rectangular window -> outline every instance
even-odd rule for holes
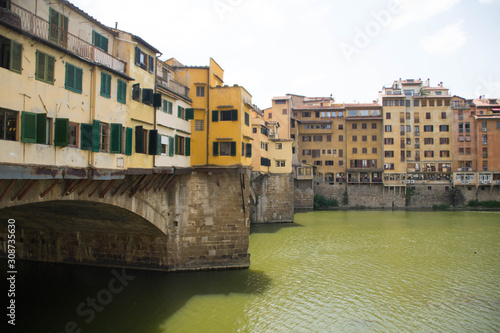
[[[432,113],[428,112],[426,114],[426,119],[431,119],[431,114]]]
[[[287,109],[282,109],[282,113],[283,115],[287,115]]]
[[[352,129],[357,129],[357,124],[355,123],[352,124]]]
[[[108,38],[95,31],[93,31],[92,38],[92,44],[94,45],[105,52],[108,52]]]
[[[220,156],[236,156],[236,142],[219,142],[221,143],[216,142],[213,144],[219,144],[220,146],[219,150]]]
[[[109,98],[111,97],[111,75],[103,72],[101,72],[101,80],[100,95],[104,97]]]
[[[429,106],[432,107],[435,105],[435,101],[432,99],[430,100],[429,101]]]
[[[387,145],[393,145],[394,143],[394,138],[385,138],[384,140],[384,144]]]
[[[110,129],[109,124],[100,122],[100,134],[99,151],[101,152],[105,152],[105,153],[109,152],[110,134]]]
[[[384,156],[387,158],[393,158],[394,156],[394,151],[387,151],[387,149],[384,153]]]
[[[386,115],[386,119],[391,119],[391,113],[387,112]]]
[[[63,46],[67,46],[68,19],[69,18],[56,11],[49,7],[49,37],[48,35],[50,41]]]
[[[413,106],[415,107],[419,107],[419,100],[414,100]]]
[[[337,141],[342,142],[343,142],[343,135],[339,135],[339,140]]]
[[[352,148],[352,154],[357,154],[357,148]]]
[[[275,149],[278,150],[282,150],[282,143],[276,143],[275,145]]]
[[[424,132],[433,132],[433,125],[425,125],[424,128]]]
[[[368,153],[368,149],[366,148],[362,148],[362,152],[363,154],[367,154]]]
[[[77,67],[67,62],[66,65],[65,88],[68,90],[81,94],[82,92],[82,86],[83,72],[82,68]]]
[[[69,119],[65,118],[57,118],[55,119],[54,128],[54,145],[63,147],[68,146],[69,130]]]
[[[205,87],[203,86],[196,86],[196,96],[199,97],[205,97]]]
[[[204,121],[203,119],[199,120],[197,120],[199,119],[195,120],[195,131],[204,131]]]
[[[36,79],[50,84],[54,84],[55,57],[54,57],[41,52],[37,50],[36,53],[36,62],[35,77]]]
[[[220,116],[220,121],[237,121],[238,119],[238,110],[234,109],[232,110],[224,110],[219,112]],[[217,112],[216,109],[215,112]],[[214,118],[213,121],[215,121]]]
[[[365,142],[367,141],[367,136],[365,135],[362,136],[362,141]]]
[[[439,131],[442,132],[448,132],[449,130],[449,125],[440,125],[439,127]]]
[[[339,124],[338,127],[339,130],[343,130],[343,124]]]
[[[434,151],[424,151],[424,157],[429,158],[433,158],[434,156]]]
[[[471,155],[471,148],[466,148],[465,151],[466,155]]]
[[[355,142],[357,141],[357,136],[352,136],[352,141]]]
[[[445,145],[449,144],[449,138],[440,138],[440,143],[441,145]]]
[[[450,156],[449,151],[440,151],[440,157],[448,157]]]
[[[140,84],[138,83],[134,84],[133,83],[132,90],[132,99],[139,102],[141,101],[141,91]]]
[[[429,145],[434,144],[434,139],[432,138],[425,138],[424,140],[424,144],[427,145]]]
[[[392,125],[385,125],[385,132],[391,132],[392,130]]]
[[[68,147],[79,147],[79,133],[80,125],[76,123],[70,122],[69,121],[68,141]]]
[[[23,48],[22,44],[16,42],[12,40],[6,38],[0,35],[0,67],[8,69],[12,71],[20,74],[22,70],[22,52]]]
[[[250,117],[249,113],[245,112],[245,124],[246,126],[250,126]]]
[[[373,148],[372,149],[372,154],[377,154],[377,148],[375,147]]]

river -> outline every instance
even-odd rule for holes
[[[251,267],[247,270],[170,273],[23,262],[19,267],[16,284],[17,332],[97,332],[101,333],[220,332],[500,332],[500,212],[323,211],[296,214],[294,224],[252,226],[250,245]]]

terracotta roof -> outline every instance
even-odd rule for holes
[[[300,111],[301,110],[314,110],[318,111],[345,110],[344,106],[314,106],[300,105],[302,106],[292,108],[292,110]]]
[[[381,108],[382,106],[382,105],[374,103],[359,103],[361,104],[355,103],[344,103],[345,108],[352,108],[361,107],[365,108],[366,107],[370,107]]]

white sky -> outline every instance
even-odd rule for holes
[[[500,0],[242,0],[69,0],[74,4],[104,24],[113,27],[118,21],[118,28],[136,34],[161,51],[163,60],[173,57],[188,66],[207,66],[212,56],[225,71],[224,83],[243,85],[253,95],[253,102],[262,109],[270,106],[272,97],[291,93],[308,96],[332,96],[339,102],[370,102],[376,99],[381,88],[399,78],[430,79],[433,87],[442,81],[451,93],[467,98],[477,98],[480,94],[500,98]]]

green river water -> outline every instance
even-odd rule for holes
[[[295,224],[252,226],[250,245],[251,267],[247,270],[218,271],[183,273],[169,273],[101,268],[33,263],[24,263],[18,268],[16,332],[97,332],[101,333],[220,332],[500,332],[500,212],[487,212],[324,211],[295,214]],[[120,288],[109,283],[116,274],[126,274],[128,279]],[[95,310],[87,303],[89,298],[99,297],[107,304]]]

